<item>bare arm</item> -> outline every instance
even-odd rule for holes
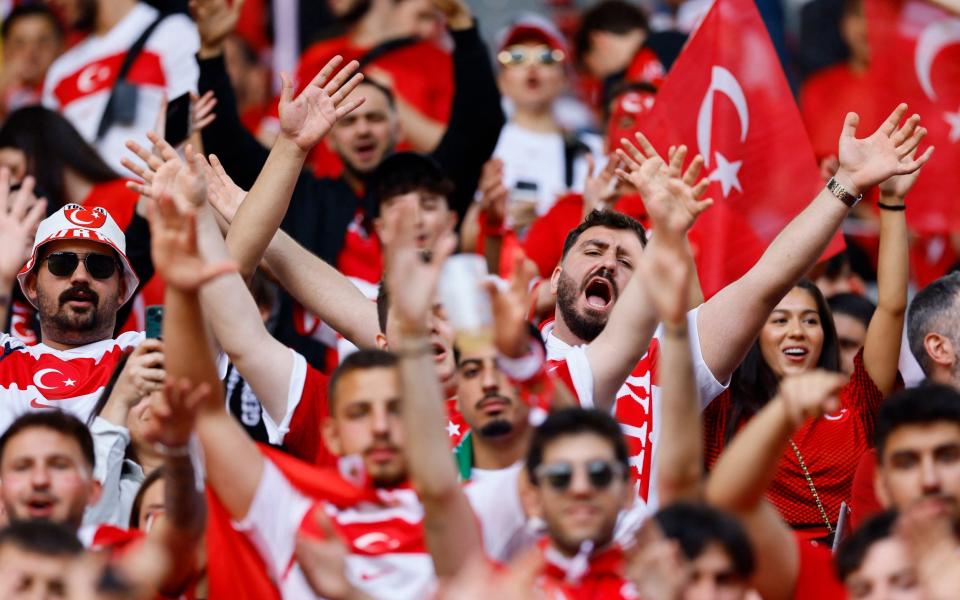
[[[388,284],[403,336],[398,348],[403,406],[402,413],[405,430],[412,433],[406,437],[405,452],[411,479],[425,510],[424,524],[427,542],[438,576],[454,576],[474,553],[482,549],[482,544],[471,506],[459,482],[455,464],[450,455],[448,437],[444,429],[446,418],[442,392],[436,373],[428,331],[428,316],[433,305],[441,266],[456,244],[453,234],[448,232],[438,242],[429,264],[423,262],[415,243],[416,232],[414,206],[406,200],[397,206],[398,218],[389,223],[383,237],[386,248]],[[409,285],[409,281],[416,281],[418,286]]]
[[[836,395],[844,383],[841,375],[818,370],[782,380],[780,392],[743,429],[720,456],[706,484],[706,498],[709,503],[732,513],[741,520],[754,547],[757,564],[754,580],[755,588],[766,599],[793,598],[799,569],[799,559],[792,532],[777,512],[764,498],[765,491],[775,477],[779,461],[793,432],[808,419],[836,409],[840,405]]]
[[[897,378],[901,341],[907,305],[907,293],[909,273],[908,234],[905,211],[882,207],[904,207],[905,197],[919,176],[920,169],[910,174],[893,177],[880,184],[880,239],[878,269],[878,305],[867,329],[863,353],[864,366],[877,388],[886,395],[893,390]]]
[[[701,348],[705,362],[718,380],[725,381],[740,363],[759,332],[766,318],[780,300],[815,263],[846,216],[849,208],[824,188],[809,205],[780,232],[754,267],[741,278],[723,289],[703,305],[697,317]],[[918,127],[919,115],[912,116],[902,127],[897,128],[907,109],[903,103],[888,118],[869,138],[858,139],[854,136],[859,119],[854,112],[847,115],[839,145],[840,167],[834,178],[854,196],[894,175],[916,172],[929,157],[930,149],[915,161],[911,157],[925,131]]]
[[[36,200],[33,195],[34,179],[26,176],[20,189],[12,194],[9,190],[10,182],[10,170],[3,167],[0,171],[0,327],[5,326],[8,317],[12,291],[16,283],[17,274],[30,257],[33,242],[37,227],[45,215],[46,200]]]

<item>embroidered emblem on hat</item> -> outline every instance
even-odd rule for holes
[[[78,206],[74,208],[67,208],[64,212],[66,219],[72,223],[81,227],[88,228],[98,228],[106,224],[107,213],[100,208],[88,209]]]

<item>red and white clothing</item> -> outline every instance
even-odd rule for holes
[[[19,339],[7,334],[0,334],[0,428],[4,432],[17,417],[31,411],[47,409],[59,409],[75,415],[83,421],[87,420],[125,350],[139,345],[144,339],[144,333],[125,333],[114,339],[109,339],[66,350],[56,350],[43,344],[27,346]]]
[[[597,551],[587,556],[566,557],[550,545],[547,540],[539,542],[545,563],[541,574],[534,583],[535,588],[546,597],[574,600],[599,598],[634,600],[640,597],[635,585],[623,577],[625,562],[624,554],[620,546],[615,544]]]
[[[195,56],[199,48],[199,39],[195,25],[186,15],[177,14],[166,17],[152,33],[127,75],[126,81],[138,88],[136,117],[132,125],[114,124],[101,141],[96,141],[97,131],[114,83],[127,51],[159,14],[157,10],[141,1],[104,36],[90,35],[57,59],[48,70],[43,90],[43,105],[62,113],[88,142],[94,144],[103,159],[118,172],[125,172],[119,160],[128,153],[123,144],[129,139],[142,141],[148,131],[152,130],[164,96],[171,100],[196,89],[199,71]]]
[[[340,507],[310,498],[295,489],[272,461],[267,460],[253,501],[246,517],[234,526],[252,542],[265,564],[268,574],[284,598],[316,598],[294,556],[297,532],[322,537],[313,521],[312,510],[324,510],[331,521],[335,530],[351,550],[346,560],[347,577],[360,590],[376,598],[428,598],[435,585],[436,579],[432,560],[426,548],[423,527],[424,510],[413,489],[397,488],[389,490],[370,490],[366,499],[347,507]]]
[[[654,458],[660,433],[661,395],[656,372],[660,345],[664,332],[661,325],[656,330],[647,351],[617,393],[612,412],[619,423],[626,438],[630,455],[631,472],[636,486],[637,496],[634,512],[650,514],[658,508],[658,500],[654,483],[656,476],[656,462]],[[571,346],[553,335],[551,323],[544,330],[549,368],[575,392],[579,404],[585,408],[595,408],[593,393],[593,373],[586,354],[586,345]],[[719,382],[704,361],[700,347],[697,319],[699,308],[689,311],[687,317],[694,372],[702,406],[708,405],[714,398],[725,390],[728,384]]]

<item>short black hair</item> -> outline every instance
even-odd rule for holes
[[[946,422],[960,425],[960,393],[953,387],[927,381],[918,387],[905,389],[892,395],[882,403],[877,416],[875,431],[875,444],[878,463],[882,463],[885,447],[890,435],[900,427],[911,425],[928,425],[940,422]]]
[[[329,380],[328,395],[328,401],[331,415],[333,412],[337,385],[342,377],[355,371],[377,368],[395,368],[398,363],[397,356],[385,350],[373,349],[362,349],[348,355],[333,372]]]
[[[454,190],[454,183],[444,172],[440,165],[429,156],[412,152],[398,152],[384,159],[371,175],[369,181],[369,193],[373,202],[374,216],[379,216],[383,204],[394,197],[416,191],[425,191],[448,198]]]
[[[623,478],[629,477],[629,459],[627,446],[619,426],[615,419],[608,414],[597,410],[572,407],[554,411],[535,429],[527,452],[526,467],[528,477],[532,484],[537,485],[535,472],[542,463],[546,447],[558,438],[572,435],[593,434],[605,439],[610,443],[617,461],[623,466]]]
[[[952,315],[960,295],[960,272],[955,272],[937,279],[918,292],[910,304],[907,317],[907,335],[911,351],[925,373],[929,376],[933,365],[926,352],[924,340],[929,333],[934,332],[944,334],[957,344],[960,340],[956,334],[958,326],[954,315]]]
[[[0,26],[0,35],[5,40],[9,38],[10,31],[17,20],[28,17],[37,16],[46,18],[51,24],[58,38],[62,40],[64,36],[64,30],[62,24],[53,12],[45,3],[37,2],[28,2],[19,5],[12,9]]]
[[[866,556],[870,549],[875,543],[892,537],[898,514],[895,510],[890,510],[872,516],[842,541],[834,558],[834,564],[838,578],[842,583],[852,574],[860,569]]]
[[[730,557],[737,575],[740,579],[747,579],[753,574],[755,567],[755,556],[749,539],[741,523],[732,516],[718,509],[703,503],[679,502],[661,508],[653,517],[666,537],[677,541],[686,558],[691,561],[699,557],[710,544],[719,544]]]
[[[84,549],[75,532],[61,524],[43,519],[30,519],[26,520],[12,520],[7,526],[0,530],[0,548],[11,545],[30,553],[53,557],[65,557],[82,555]]]
[[[591,34],[597,31],[602,31],[623,34],[635,30],[641,30],[645,32],[649,30],[649,24],[646,16],[642,10],[632,3],[622,0],[602,0],[584,12],[581,17],[581,23],[573,38],[574,55],[578,63],[582,64],[583,56],[592,49]]]
[[[92,435],[86,425],[75,416],[60,410],[44,410],[40,411],[25,413],[15,420],[5,432],[0,437],[0,463],[2,463],[4,453],[9,441],[17,435],[27,430],[41,428],[55,431],[68,437],[75,439],[79,446],[83,456],[91,470],[95,467],[95,455]]]
[[[361,85],[367,85],[376,89],[385,96],[389,107],[392,109],[396,109],[396,97],[393,91],[388,87],[370,78],[364,78],[361,83]]]
[[[834,295],[827,299],[827,303],[831,311],[834,315],[839,314],[847,315],[859,321],[864,327],[868,326],[871,319],[876,308],[875,304],[865,297],[861,295],[852,293],[840,293]]]
[[[565,239],[561,256],[562,260],[577,242],[581,234],[589,228],[598,226],[618,230],[631,230],[636,234],[642,245],[646,247],[647,239],[645,229],[638,221],[624,214],[611,210],[593,210],[578,226],[569,232]]]
[[[388,315],[390,304],[390,294],[385,280],[382,280],[379,285],[378,290],[378,294],[376,303],[377,309],[378,322],[381,333],[386,334],[386,330],[388,319]]]

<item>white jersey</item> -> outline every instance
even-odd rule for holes
[[[630,462],[637,489],[636,510],[649,515],[658,508],[656,489],[656,462],[654,458],[660,433],[662,409],[662,393],[657,381],[656,370],[659,357],[659,347],[664,333],[661,325],[655,333],[648,350],[617,393],[612,412],[620,424],[630,451]],[[581,406],[585,408],[594,408],[593,385],[593,373],[586,354],[586,345],[570,346],[553,335],[551,326],[543,331],[547,349],[548,367],[574,391]],[[706,407],[715,397],[725,390],[727,385],[718,381],[705,363],[701,352],[697,323],[698,308],[688,312],[687,317],[694,372],[702,407]]]
[[[167,16],[152,33],[143,50],[129,70],[126,80],[138,88],[136,116],[131,125],[114,124],[101,141],[96,141],[97,131],[113,85],[127,51],[159,14],[157,10],[141,1],[104,36],[90,35],[57,59],[48,70],[44,84],[43,105],[62,113],[88,142],[94,144],[103,159],[120,174],[126,172],[120,163],[120,158],[129,154],[123,145],[129,138],[144,144],[146,133],[153,129],[164,96],[172,100],[187,92],[196,90],[199,71],[195,56],[199,48],[199,38],[195,25],[186,15],[178,14]]]
[[[382,503],[362,502],[350,508],[338,508],[325,503],[318,503],[296,490],[271,461],[267,460],[253,501],[246,517],[233,525],[251,540],[264,562],[269,575],[284,599],[301,599],[316,598],[294,556],[296,535],[313,508],[325,510],[337,531],[348,545],[350,552],[346,559],[347,577],[360,590],[376,598],[415,599],[430,597],[435,586],[436,578],[432,560],[426,548],[423,529],[424,510],[414,491],[409,489],[377,490]]]
[[[125,350],[136,347],[144,340],[144,333],[128,332],[118,337],[66,350],[56,350],[43,344],[27,346],[19,339],[7,334],[0,335],[0,433],[6,430],[17,417],[28,412],[47,409],[58,409],[71,413],[86,422],[94,408]]]

